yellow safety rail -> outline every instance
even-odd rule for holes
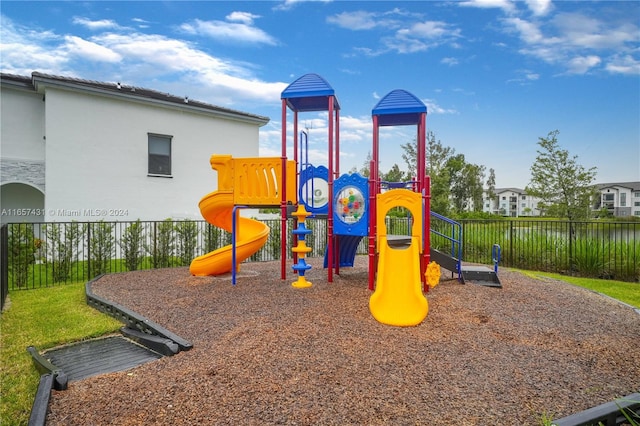
[[[212,155],[210,159],[211,167],[218,172],[218,191],[233,191],[235,205],[263,206],[279,206],[281,202],[283,184],[282,173],[282,159],[278,157],[250,157],[234,158],[230,155]],[[297,189],[296,162],[289,159],[286,163],[286,173],[287,177],[286,188],[286,202],[297,204]]]

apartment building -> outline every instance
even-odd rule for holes
[[[621,218],[633,216],[640,217],[640,182],[623,182],[619,183],[606,183],[596,185],[599,195],[594,201],[593,211],[602,211],[604,208],[612,216]]]
[[[510,217],[527,217],[540,216],[540,211],[538,208],[539,199],[526,194],[525,189],[515,188],[495,188],[495,198],[489,198],[486,190],[483,196],[483,212]]]
[[[606,209],[611,216],[621,218],[633,216],[640,217],[640,182],[622,182],[620,183],[605,183],[595,185],[599,195],[594,199],[592,210],[595,214]],[[539,198],[528,195],[522,188],[496,188],[495,197],[490,199],[485,190],[483,198],[483,212],[509,217],[531,217],[540,216],[541,212],[538,208]]]

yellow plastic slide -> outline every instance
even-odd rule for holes
[[[287,203],[296,203],[297,187],[295,183],[296,165],[294,161],[286,161],[286,176],[290,176],[292,182],[285,186],[283,174],[283,160],[278,157],[252,157],[234,158],[230,155],[211,155],[210,160],[211,167],[218,172],[218,190],[208,194],[201,199],[199,206],[202,216],[211,224],[232,233],[232,223],[233,209],[235,205],[254,206],[280,206],[283,191]],[[269,235],[270,228],[262,222],[239,216],[236,226],[237,235],[236,246],[236,261],[237,265],[258,251],[265,243]],[[232,271],[232,246],[229,245],[194,259],[190,267],[191,274],[199,276],[224,274]]]
[[[236,226],[237,233],[236,248],[236,261],[237,265],[261,249],[266,242],[269,235],[270,228],[262,222],[239,216]],[[234,195],[232,191],[215,191],[203,197],[199,204],[202,215],[206,221],[213,225],[232,233],[232,215],[234,204]],[[218,275],[232,271],[232,246],[228,245],[206,254],[195,258],[190,265],[190,273],[197,276]]]
[[[396,249],[389,247],[385,238],[380,240],[380,249],[377,273],[376,289],[370,298],[369,305],[370,311],[374,318],[381,323],[396,326],[412,326],[420,324],[428,314],[428,303],[422,292],[422,285],[420,275],[420,254],[418,249],[419,245],[414,240],[418,237],[413,237],[410,247],[403,249]]]
[[[412,326],[420,324],[428,314],[428,302],[422,291],[420,257],[422,246],[422,201],[421,194],[404,189],[395,189],[377,195],[377,215],[376,219],[378,234],[377,248],[378,252],[378,264],[375,290],[370,299],[369,304],[370,312],[376,320],[384,324],[399,326]],[[385,218],[388,211],[395,207],[404,207],[411,213],[413,220],[411,232],[411,245],[407,248],[393,248],[389,246]]]

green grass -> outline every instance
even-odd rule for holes
[[[0,340],[0,398],[3,402],[0,406],[0,425],[22,425],[27,424],[40,377],[26,349],[30,345],[41,351],[62,344],[99,336],[116,331],[122,326],[120,322],[86,305],[84,283],[74,283],[61,286],[23,291],[11,291],[5,309],[0,318],[1,335]]]
[[[592,278],[574,277],[553,273],[530,271],[520,271],[531,278],[547,277],[567,282],[574,285],[593,290],[611,297],[640,309],[640,284],[621,281],[596,279]]]

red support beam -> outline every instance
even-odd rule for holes
[[[333,133],[334,129],[334,96],[329,96],[328,115],[328,172],[328,192],[329,196],[328,205],[328,216],[327,220],[328,236],[327,258],[328,260],[328,281],[329,283],[333,282],[334,249],[333,222],[333,183],[334,179],[333,160],[334,155],[333,146],[334,137]]]
[[[372,158],[369,165],[370,168],[369,173],[369,244],[369,290],[373,291],[376,271],[376,237],[377,233],[376,224],[376,199],[378,191],[377,171],[378,167],[378,155],[379,133],[378,117],[373,115],[373,137]]]

